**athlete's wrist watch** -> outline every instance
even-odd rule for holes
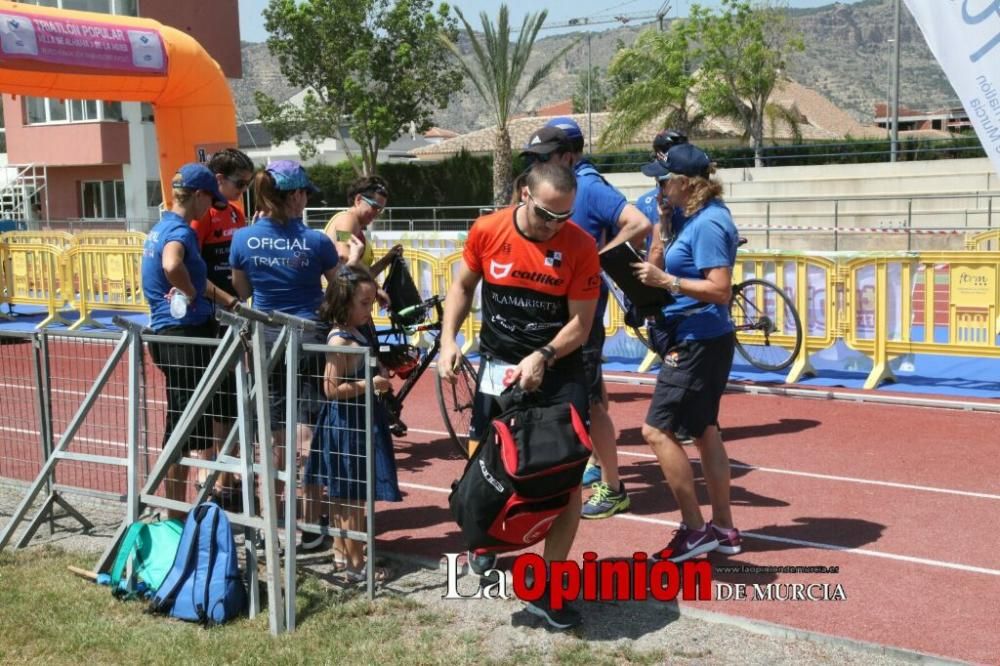
[[[673,296],[677,296],[681,295],[680,277],[674,276],[672,280],[669,282],[668,287],[670,292]]]
[[[551,367],[554,363],[556,359],[556,350],[550,345],[546,345],[536,350],[539,353],[544,357],[546,367]]]

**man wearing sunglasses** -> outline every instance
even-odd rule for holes
[[[522,154],[531,161],[545,161],[558,163],[573,169],[577,180],[577,190],[573,205],[573,221],[591,236],[602,251],[625,242],[641,243],[652,228],[649,220],[616,189],[603,178],[591,162],[583,155],[584,137],[579,125],[570,117],[557,117],[549,121],[533,135]],[[605,338],[604,314],[609,296],[603,282],[592,329],[583,350],[591,401],[591,436],[594,447],[594,456],[584,476],[584,485],[592,485],[593,493],[581,510],[583,517],[590,519],[606,518],[629,509],[630,501],[618,474],[616,430],[608,412],[608,400],[602,373],[602,357]],[[561,131],[561,136],[554,134],[553,130]]]
[[[469,232],[455,279],[446,297],[438,369],[441,378],[453,382],[461,354],[455,338],[471,307],[478,284],[482,283],[482,326],[480,334],[481,363],[470,429],[470,450],[474,448],[489,424],[501,411],[497,400],[505,388],[516,383],[526,391],[540,391],[551,404],[570,403],[586,421],[590,406],[581,348],[591,328],[599,294],[600,268],[595,242],[572,221],[576,184],[574,174],[567,166],[552,162],[536,164],[527,175],[521,191],[522,203],[478,218]],[[555,520],[545,540],[544,555],[547,562],[567,558],[579,524],[579,491]],[[545,598],[529,605],[528,611],[543,617],[551,626],[564,629],[580,623],[580,614],[568,607],[554,611]],[[479,575],[494,567],[495,554],[470,554],[470,567]]]

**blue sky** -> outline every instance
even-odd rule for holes
[[[549,7],[548,24],[563,23],[575,18],[586,17],[592,21],[611,20],[617,16],[655,15],[662,4],[662,0],[576,0],[572,2],[553,2]],[[268,0],[239,0],[241,40],[255,42],[264,41],[266,37],[261,14]],[[494,14],[499,6],[499,2],[483,0],[453,0],[448,4],[458,7],[474,26],[479,24],[478,15],[482,10]],[[544,7],[538,0],[508,0],[507,4],[511,11],[513,24],[519,24],[526,13],[537,11]],[[787,5],[794,8],[808,8],[832,4],[832,0],[788,0]],[[668,16],[686,15],[692,0],[671,0],[672,8]],[[718,0],[699,0],[702,6],[719,6]],[[614,24],[594,25],[595,30],[613,29]],[[842,0],[849,4],[859,0]]]

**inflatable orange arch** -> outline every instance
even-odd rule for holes
[[[228,84],[219,65],[192,36],[150,19],[55,9],[0,0],[0,92],[50,98],[147,102],[154,105],[161,185],[165,202],[170,205],[172,176],[183,163],[203,160],[219,149],[237,145],[235,110]]]

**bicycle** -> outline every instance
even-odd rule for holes
[[[391,329],[376,330],[376,337],[380,339],[379,346],[380,360],[385,360],[394,374],[405,380],[399,388],[384,397],[390,416],[390,432],[397,437],[405,437],[408,429],[401,416],[404,401],[436,358],[440,350],[441,321],[443,317],[443,297],[434,296],[418,304],[405,308],[397,313],[390,313]],[[457,451],[468,458],[468,434],[471,423],[473,399],[475,394],[477,374],[470,361],[463,356],[456,374],[456,383],[452,384],[438,377],[435,385],[439,409],[451,442]],[[405,340],[418,333],[429,333],[433,339],[430,349],[421,349],[408,344]],[[433,309],[435,320],[412,325],[400,323],[405,318],[423,321]]]
[[[733,285],[733,294],[730,303],[730,314],[736,330],[736,349],[752,366],[765,371],[780,371],[790,366],[801,351],[803,343],[803,331],[798,313],[787,293],[770,281],[759,278],[751,278]]]

